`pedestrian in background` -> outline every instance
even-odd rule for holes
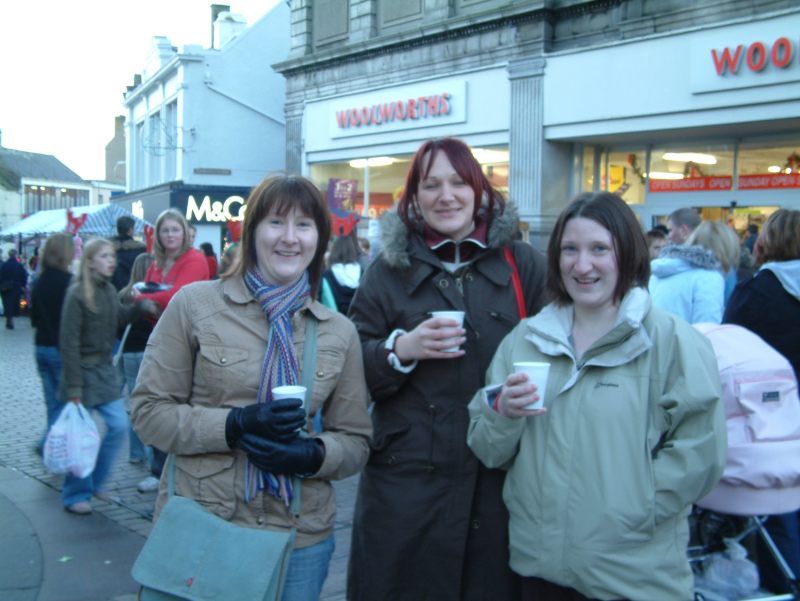
[[[46,241],[41,256],[41,271],[33,286],[31,297],[31,323],[35,330],[35,353],[37,368],[42,381],[43,393],[46,405],[46,428],[36,447],[39,454],[43,451],[44,442],[47,432],[55,421],[62,407],[59,395],[61,372],[61,361],[59,349],[59,337],[61,316],[65,296],[72,277],[69,270],[74,256],[74,244],[71,236],[63,233],[52,234]]]
[[[500,496],[505,471],[483,467],[466,445],[467,405],[475,391],[484,384],[484,373],[499,342],[520,321],[520,313],[535,314],[544,303],[545,266],[542,256],[526,243],[514,241],[519,227],[516,209],[490,184],[468,146],[459,140],[448,138],[425,142],[413,157],[398,207],[381,217],[381,252],[368,267],[352,302],[349,315],[359,331],[373,407],[374,438],[368,464],[361,476],[354,516],[347,596],[350,601],[373,601],[378,599],[497,600],[516,599],[520,584],[508,566],[508,514]],[[463,328],[453,319],[430,316],[437,310],[456,310],[465,312]],[[514,270],[519,274],[520,287],[514,286]]]
[[[221,256],[217,277],[218,278],[225,274],[232,269],[234,269],[238,260],[240,248],[240,245],[237,241],[227,246]]]
[[[654,228],[646,233],[647,242],[648,242],[649,255],[651,260],[659,257],[662,249],[666,246],[668,241],[667,236],[661,229]]]
[[[133,237],[135,225],[135,221],[133,217],[128,215],[121,215],[116,222],[117,235],[111,239],[115,250],[117,263],[113,277],[112,282],[117,290],[121,290],[128,284],[134,261],[141,254],[146,252],[146,246],[144,243],[134,239]]]
[[[160,214],[156,221],[153,248],[154,261],[145,276],[148,283],[161,284],[163,289],[155,292],[138,293],[137,297],[150,299],[157,303],[163,312],[171,299],[182,287],[190,283],[209,279],[207,261],[202,253],[191,247],[189,226],[180,211],[173,209],[167,209]]]
[[[334,238],[328,258],[329,268],[323,273],[323,277],[329,284],[337,310],[342,314],[346,315],[362,275],[362,266],[360,262],[361,254],[356,239],[350,235],[345,235]]]
[[[113,244],[104,238],[90,240],[84,247],[78,276],[68,289],[64,303],[60,326],[59,340],[62,366],[61,397],[64,402],[82,403],[86,408],[96,410],[105,421],[106,433],[102,441],[94,471],[83,479],[67,473],[62,490],[62,502],[68,512],[84,515],[92,512],[90,501],[93,495],[103,500],[111,500],[111,492],[104,487],[115,457],[123,444],[129,425],[116,367],[112,363],[112,353],[116,344],[118,327],[147,312],[154,313],[157,306],[148,300],[129,307],[121,306],[116,289],[110,281],[115,269],[115,258]]]
[[[694,230],[701,223],[701,217],[698,211],[693,208],[688,207],[674,210],[669,216],[667,222],[668,238],[670,243],[676,245],[684,244]]]
[[[121,355],[125,392],[126,410],[129,415],[131,411],[131,396],[135,386],[139,369],[149,337],[153,329],[155,323],[151,316],[142,316],[130,323],[128,328],[119,332],[122,348],[118,351]],[[119,294],[120,301],[124,304],[129,305],[134,303],[136,293],[135,284],[144,284],[147,272],[154,259],[152,255],[145,253],[137,255],[131,268],[129,281]],[[129,462],[134,464],[147,462],[151,470],[159,474],[162,463],[156,468],[153,463],[153,450],[145,447],[131,426],[129,432]]]
[[[194,228],[187,223],[181,212],[175,209],[167,209],[160,214],[156,221],[153,248],[154,261],[150,265],[144,278],[147,283],[160,285],[156,291],[142,292],[134,290],[134,299],[149,299],[155,302],[160,309],[159,315],[163,313],[176,293],[186,285],[208,279],[208,264],[204,255],[199,251],[191,247]],[[166,453],[156,445],[153,445],[153,457],[151,463],[151,475],[139,482],[136,488],[141,492],[150,492],[157,490],[161,474],[166,457]]]
[[[371,431],[360,346],[354,326],[346,318],[316,302],[330,231],[330,219],[326,205],[314,184],[302,177],[273,177],[256,186],[248,198],[241,240],[241,256],[236,269],[217,280],[187,286],[173,298],[152,334],[134,393],[133,424],[143,441],[175,454],[175,493],[195,499],[221,517],[248,528],[296,529],[295,545],[289,564],[282,601],[305,601],[319,598],[334,548],[335,499],[331,481],[356,474],[365,464]],[[308,320],[317,322],[316,355],[313,374],[313,397],[305,399],[304,410],[300,399],[274,399],[272,391],[275,386],[302,383]],[[325,431],[299,434],[320,414]],[[167,500],[167,478],[162,478],[156,514]],[[289,505],[295,495],[300,495],[300,514],[294,516]],[[297,477],[301,490],[292,488],[293,475]]]
[[[800,380],[800,210],[780,209],[771,215],[764,224],[754,252],[758,270],[753,277],[737,286],[732,295],[725,312],[723,322],[737,324],[751,330],[788,359],[794,370],[796,377]],[[770,516],[765,524],[783,556],[795,574],[800,574],[800,511],[787,514]],[[765,586],[774,591],[783,590],[784,580],[770,560],[765,548],[764,553],[760,553],[759,570]]]
[[[478,391],[470,403],[469,445],[487,466],[508,469],[503,498],[510,511],[511,568],[524,578],[522,600],[619,600],[675,601],[692,599],[693,578],[687,555],[689,511],[693,502],[709,492],[721,476],[726,456],[726,431],[716,357],[709,341],[682,320],[652,306],[646,289],[650,267],[647,243],[633,211],[621,198],[606,192],[580,194],[559,216],[548,245],[548,288],[555,301],[516,327],[501,343],[486,375],[491,389]],[[513,373],[517,361],[550,363],[546,389],[539,390],[524,374]],[[526,409],[543,395],[544,409]]]
[[[684,244],[666,246],[651,264],[652,274],[648,285],[653,304],[680,317],[690,323],[721,323],[725,301],[725,277],[738,263],[739,245],[735,233],[723,223],[706,221],[697,227]]]
[[[209,242],[202,242],[200,247],[205,256],[207,263],[209,274],[209,279],[215,279],[218,267],[217,259],[212,246]]]
[[[6,322],[6,329],[14,329],[13,319],[18,313],[20,300],[27,285],[28,274],[22,262],[18,259],[16,250],[12,248],[8,252],[8,258],[0,267],[0,290]]]

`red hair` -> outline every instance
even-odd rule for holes
[[[502,214],[505,206],[505,199],[499,191],[492,187],[474,156],[469,146],[460,140],[453,138],[441,138],[427,141],[418,149],[412,160],[406,179],[405,186],[398,204],[398,214],[409,229],[413,229],[415,223],[422,220],[415,201],[420,182],[427,177],[439,152],[443,152],[459,176],[472,188],[474,194],[473,221],[476,217],[485,200],[487,209],[487,219],[491,219],[496,204]]]

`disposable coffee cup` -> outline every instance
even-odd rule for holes
[[[286,385],[284,386],[279,386],[272,389],[272,396],[273,400],[286,399],[292,399],[297,398],[301,399],[303,408],[305,408],[306,387],[298,385]]]
[[[544,405],[545,393],[547,386],[550,364],[546,362],[513,362],[514,373],[525,373],[528,377],[528,382],[536,385],[539,400],[526,406],[525,409],[530,410],[535,410],[542,409]]]
[[[458,327],[462,328],[465,314],[463,311],[449,311],[435,311],[431,312],[432,317],[437,318],[445,318],[457,321],[458,323]],[[455,352],[459,351],[459,346],[457,345],[442,350],[442,352]]]

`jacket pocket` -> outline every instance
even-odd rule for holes
[[[233,516],[236,504],[235,499],[235,456],[227,454],[205,454],[207,455],[176,456],[176,493],[193,499],[213,513],[227,520]]]
[[[335,494],[333,488],[329,481],[310,478],[301,480],[300,501],[300,515],[291,517],[293,526],[300,532],[307,534],[321,534],[333,528],[336,511]],[[269,514],[267,518],[267,524],[281,527],[285,527],[284,519],[281,515]]]
[[[247,361],[250,353],[244,349],[234,347],[218,345],[206,345],[201,343],[199,350],[196,370],[203,375],[209,384],[215,386],[222,386],[229,389],[232,385],[240,383],[246,372]]]
[[[380,430],[376,430],[371,443],[371,448],[370,457],[368,463],[374,465],[391,465],[398,462],[397,444],[409,431],[412,425],[406,424],[399,426]]]

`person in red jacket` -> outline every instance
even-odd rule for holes
[[[177,209],[167,209],[160,214],[155,225],[156,234],[153,243],[153,252],[155,260],[147,271],[146,283],[162,284],[162,289],[154,292],[143,292],[139,296],[155,301],[163,311],[173,296],[184,286],[190,283],[209,279],[208,264],[204,254],[190,246],[189,227],[183,215]]]
[[[160,214],[156,221],[152,252],[155,258],[148,269],[145,277],[146,289],[133,297],[137,300],[150,299],[157,303],[162,313],[172,298],[184,285],[209,279],[208,263],[203,253],[191,247],[192,239],[189,226],[183,215],[177,209],[167,209]],[[139,482],[137,487],[140,492],[149,492],[157,489],[160,475],[167,455],[161,450],[154,448],[151,469],[152,475]],[[160,284],[159,289],[152,291],[152,284]]]
[[[217,275],[217,271],[218,265],[214,250],[210,242],[204,242],[199,245],[204,254],[208,265],[209,275],[209,279],[215,279]]]

